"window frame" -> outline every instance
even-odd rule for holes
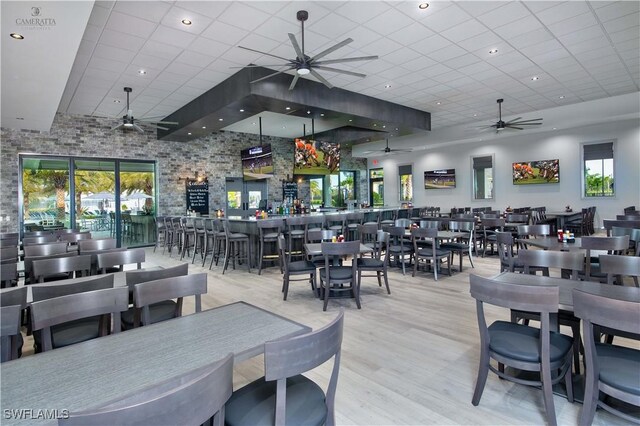
[[[408,164],[398,164],[398,199],[400,203],[413,202],[414,196],[414,187],[415,189],[414,179],[413,162]],[[411,176],[410,180],[411,184],[411,197],[406,200],[403,196],[402,180],[402,176]],[[401,168],[407,166],[411,167],[411,174],[401,174]]]
[[[617,197],[615,184],[616,182],[616,151],[617,139],[611,139],[609,140],[603,140],[580,143],[580,156],[581,164],[580,162],[581,176],[581,199],[614,199]],[[604,195],[604,185],[601,186],[602,192],[598,195],[587,195],[587,170],[585,156],[585,147],[591,145],[608,144],[611,143],[612,157],[612,176],[613,182],[611,195]],[[599,158],[603,161],[608,158]],[[604,170],[604,164],[602,164],[603,168]]]

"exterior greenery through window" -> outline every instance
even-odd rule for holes
[[[405,202],[412,201],[413,197],[412,170],[412,165],[403,165],[399,167],[399,171],[400,193],[399,191],[400,198],[400,202]]]
[[[320,206],[323,202],[323,178],[311,178],[310,181],[311,205],[314,207]]]
[[[375,207],[379,207],[384,205],[384,172],[382,168],[377,169],[372,169],[369,171],[370,191],[371,197],[370,204]]]
[[[355,171],[340,171],[338,175],[330,175],[330,186],[331,206],[336,207],[345,207],[347,201],[356,200],[355,187]]]
[[[584,197],[609,197],[615,195],[614,184],[613,142],[608,142],[604,143],[588,144],[583,145],[584,171]]]

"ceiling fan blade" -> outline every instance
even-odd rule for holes
[[[413,152],[413,150],[411,149],[397,149],[391,148],[391,151],[394,152]]]
[[[313,57],[309,59],[309,62],[313,61],[325,56],[330,53],[331,53],[336,50],[354,41],[352,40],[354,39],[348,38],[341,42],[317,54]]]
[[[290,67],[289,68],[273,73],[261,78],[251,81],[252,84],[269,78],[274,76],[285,72],[294,68]]]
[[[517,123],[515,124],[526,123],[537,121],[542,121],[541,117],[540,119],[534,119],[518,121],[513,120],[507,123],[508,124],[512,124]]]
[[[132,127],[140,133],[144,133],[144,130],[139,126],[135,124],[133,124]]]
[[[379,58],[377,55],[375,56],[369,56],[357,57],[338,59],[327,60],[315,62],[313,62],[313,65],[322,65],[338,63],[349,62],[359,61],[374,60]]]
[[[296,85],[299,78],[299,74],[296,73],[289,87],[289,90],[293,90],[295,86]]]
[[[305,60],[304,55],[296,39],[294,34],[290,33],[288,33],[289,38],[294,49],[296,53],[297,57],[300,61],[304,61]]]
[[[141,118],[143,119],[136,119],[136,121],[151,124],[159,124],[172,125],[176,126],[180,123],[172,121],[161,121],[153,120],[145,118]]]
[[[534,125],[540,125],[544,124],[540,122],[536,123],[530,123],[516,122],[514,123],[507,123],[507,125],[516,125],[520,126],[521,125],[525,126]]]
[[[512,123],[516,121],[521,119],[523,117],[518,117],[516,118],[511,120],[507,122],[507,124],[510,123]]]
[[[111,128],[111,132],[112,131],[124,126],[124,123],[121,123]]]
[[[317,69],[320,69],[332,72],[349,75],[363,78],[367,76],[365,74],[342,70],[330,67],[328,67],[317,65],[314,64],[313,67]]]
[[[253,49],[241,46],[238,46],[239,48],[250,51],[273,57],[289,62],[290,62],[290,60],[286,58],[285,58],[275,55],[265,52],[260,51]]]
[[[266,65],[255,65],[239,66],[229,67],[229,69],[240,69],[258,67],[267,67],[284,66],[289,64],[268,64]]]
[[[313,69],[310,69],[310,73],[327,87],[330,89],[333,88],[333,85],[322,76]]]
[[[512,125],[505,125],[505,128],[511,129],[524,130],[523,128],[514,126]]]

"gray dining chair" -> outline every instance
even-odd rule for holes
[[[321,247],[325,262],[324,268],[320,269],[319,289],[324,301],[323,306],[323,311],[326,311],[331,293],[338,293],[349,292],[355,300],[358,309],[361,309],[359,290],[357,283],[357,264],[356,259],[360,252],[360,241],[350,241],[340,243],[322,242]],[[335,259],[341,257],[351,255],[353,260],[351,266],[342,266],[338,265]]]
[[[127,310],[128,304],[128,293],[126,287],[119,287],[78,293],[39,301],[31,303],[31,322],[34,332],[41,330],[41,350],[46,351],[68,345],[54,338],[51,327],[72,321],[104,315],[103,321],[110,323],[109,314],[113,317],[113,327],[112,332],[116,333],[120,331],[120,313]],[[74,340],[71,344],[80,342]],[[90,336],[94,338],[99,336]]]
[[[7,263],[3,264],[0,264],[0,288],[5,288],[17,286],[18,282],[18,276],[17,263]]]
[[[134,327],[143,326],[182,316],[183,298],[189,296],[195,296],[195,313],[201,312],[201,295],[207,293],[207,274],[205,273],[187,275],[162,279],[140,283],[135,285],[134,290],[134,308],[140,311],[139,322],[135,321],[139,318],[134,318]],[[172,299],[177,299],[174,305],[173,311],[167,312],[152,309],[153,306]],[[165,313],[169,315],[162,315]]]
[[[229,220],[223,220],[222,223],[225,236],[225,256],[222,274],[224,274],[228,267],[231,259],[234,271],[236,266],[236,260],[240,264],[243,260],[246,262],[249,274],[251,271],[251,258],[252,260],[250,238],[248,234],[242,233],[232,232],[230,227]]]
[[[24,254],[25,258],[27,257],[42,256],[48,256],[58,254],[63,254],[68,252],[68,242],[54,242],[52,243],[47,243],[29,246],[24,246]]]
[[[289,257],[300,258],[304,258],[304,251],[303,246],[306,239],[306,221],[305,217],[289,217],[285,218],[286,230],[285,234],[288,242],[288,250],[287,250]]]
[[[1,289],[0,292],[0,306],[4,307],[13,306],[20,306],[20,323],[27,323],[26,319],[24,315],[27,311],[27,287],[23,286]],[[22,355],[23,338],[21,333],[18,333],[15,337],[15,339],[10,339],[11,348],[4,349],[12,353],[15,349],[18,357]],[[4,348],[5,342],[1,343]]]
[[[388,268],[390,253],[388,249],[390,238],[389,233],[378,229],[375,243],[376,251],[375,249],[371,258],[360,257],[356,259],[358,274],[358,289],[361,289],[361,281],[362,277],[376,277],[380,288],[382,285],[382,279],[384,279],[385,286],[388,294],[390,294],[390,289],[388,279]],[[363,272],[375,272],[375,275],[364,275]],[[361,237],[363,236],[361,227]],[[365,227],[366,225],[361,226]]]
[[[225,409],[225,421],[228,426],[280,425],[320,425],[335,426],[335,397],[340,365],[344,317],[344,312],[342,308],[336,318],[329,324],[315,331],[288,339],[266,342],[264,346],[265,376],[235,391],[227,403]],[[302,374],[327,362],[333,357],[333,366],[326,391]]]
[[[41,260],[45,260],[58,258],[62,258],[77,257],[77,252],[73,252],[68,252],[57,254],[45,256],[25,256],[24,261],[24,268],[25,284],[32,284],[38,281],[33,273],[33,266],[34,262]],[[63,273],[58,276],[58,278],[63,279],[68,278],[68,274]]]
[[[0,264],[14,263],[18,263],[18,248],[16,244],[15,246],[5,247],[0,248]]]
[[[317,268],[316,264],[309,260],[291,261],[287,254],[287,249],[288,245],[283,235],[278,235],[278,247],[280,252],[280,256],[282,260],[283,272],[283,284],[282,288],[283,296],[283,300],[287,301],[290,281],[307,281],[310,283],[313,293],[316,297],[318,296],[317,285]],[[306,277],[301,279],[293,279],[290,277],[300,275]],[[322,233],[322,230],[314,230],[312,231]],[[326,231],[330,233],[334,231]]]
[[[513,235],[509,232],[495,231],[496,239],[496,244],[500,259],[500,272],[522,272],[524,269],[522,262],[517,256],[515,252],[516,245]]]
[[[606,397],[610,396],[640,408],[640,381],[638,376],[640,369],[640,351],[635,347],[620,346],[596,341],[593,335],[600,335],[596,332],[595,327],[604,327],[640,337],[640,303],[609,298],[574,289],[573,294],[573,303],[575,315],[582,319],[585,351],[586,376],[584,401],[579,420],[579,425],[592,425],[597,407],[599,407],[631,423],[639,423],[638,417],[630,415],[611,405]]]
[[[572,356],[572,338],[550,330],[550,314],[557,312],[559,301],[559,288],[555,286],[524,285],[501,282],[471,274],[470,279],[470,292],[476,303],[481,348],[478,375],[472,400],[474,407],[479,403],[490,371],[502,378],[513,382],[542,388],[547,423],[553,426],[557,424],[554,405],[552,385],[564,380],[569,402],[573,402],[573,390],[571,364]],[[540,329],[511,322],[498,320],[487,326],[484,304],[510,309],[536,312],[540,317],[541,325]],[[529,380],[515,377],[501,365],[519,370],[540,372],[540,380]],[[499,364],[498,368],[491,364],[492,359]]]
[[[497,239],[496,232],[503,232],[504,230],[505,220],[501,218],[494,218],[486,217],[489,215],[483,215],[481,220],[482,234],[482,238],[483,248],[482,257],[484,257],[486,253],[486,249],[488,245],[491,245],[492,251],[495,243],[496,245]]]
[[[46,281],[71,278],[76,277],[89,276],[92,267],[91,263],[92,259],[91,255],[76,255],[78,256],[55,258],[37,260],[33,261],[33,276],[37,282],[42,283]]]
[[[117,240],[114,238],[106,238],[102,239],[86,239],[78,241],[78,250],[80,254],[84,254],[84,252],[90,251],[92,252],[100,250],[114,249],[117,248]]]
[[[429,264],[433,268],[434,280],[438,281],[438,270],[441,266],[443,262],[446,262],[448,267],[448,274],[451,275],[451,263],[452,251],[447,248],[440,248],[438,240],[438,228],[413,228],[411,232],[415,260],[414,263],[412,277],[414,277],[419,267],[421,260],[425,265]],[[426,241],[432,244],[426,245],[420,243]]]
[[[459,270],[462,271],[463,257],[468,256],[471,267],[475,268],[473,261],[473,251],[475,247],[475,219],[470,219],[466,220],[462,219],[455,220],[449,221],[449,230],[452,231],[463,232],[465,235],[453,241],[445,242],[440,245],[441,248],[451,250],[453,254],[458,254],[459,258]]]
[[[336,230],[322,229],[315,228],[317,229],[311,229],[307,231],[307,243],[315,243],[330,242],[334,240],[332,239],[338,237]],[[307,260],[311,261],[316,267],[316,268],[320,268],[324,267],[324,256],[320,254],[321,255],[311,255],[307,256]],[[330,259],[332,263],[333,266],[333,259]]]
[[[107,273],[107,268],[118,268],[119,271],[123,271],[124,265],[135,264],[138,270],[142,268],[142,263],[145,262],[145,251],[141,247],[136,249],[130,249],[123,251],[101,253],[96,255],[97,261],[97,268],[100,273]]]
[[[397,265],[401,264],[403,275],[406,275],[406,267],[407,261],[411,267],[414,254],[414,249],[410,240],[405,236],[406,229],[402,226],[391,226],[384,228],[390,235],[390,243],[387,249],[393,257]],[[397,219],[401,221],[405,219]]]
[[[60,419],[58,423],[61,426],[135,425],[192,425],[209,424],[210,418],[212,426],[223,426],[225,421],[225,405],[232,394],[233,382],[233,354],[229,354],[224,358],[202,367],[170,378],[158,384],[151,385],[103,406],[87,411],[70,411],[68,418]]]
[[[18,337],[21,333],[20,331],[22,312],[22,307],[19,305],[13,305],[9,306],[0,306],[0,362],[10,361],[18,358],[19,354],[18,341],[19,341]]]
[[[527,249],[528,247],[525,240],[530,239],[534,239],[538,237],[547,237],[551,235],[551,228],[549,224],[535,224],[531,225],[521,225],[517,227],[517,236],[520,241],[517,247]]]
[[[635,287],[639,287],[640,267],[640,257],[634,256],[606,255],[599,255],[600,268],[600,272],[607,275],[607,284],[616,284],[624,285],[623,277],[627,276],[633,279]]]
[[[581,248],[586,250],[586,260],[584,274],[583,276],[585,280],[602,282],[606,281],[606,275],[600,271],[598,256],[592,256],[592,252],[596,251],[605,251],[609,254],[620,255],[624,253],[629,247],[629,235],[613,237],[581,237]]]
[[[629,248],[625,253],[631,255],[640,256],[640,229],[631,228],[611,227],[611,236],[620,236],[629,235]]]

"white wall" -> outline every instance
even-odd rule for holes
[[[489,206],[503,211],[506,207],[545,206],[551,211],[570,205],[574,210],[593,205],[597,207],[596,218],[600,224],[602,218],[615,218],[615,214],[621,214],[624,207],[632,205],[640,208],[640,121],[636,119],[557,131],[527,135],[525,131],[510,138],[440,147],[411,153],[383,157],[368,160],[369,169],[383,167],[385,179],[385,205],[399,205],[398,165],[413,164],[414,182],[414,206],[439,206],[446,211],[453,207],[478,207]],[[616,197],[611,198],[582,198],[580,143],[615,140],[614,164]],[[513,162],[551,159],[560,158],[560,183],[522,186],[512,185],[511,166]],[[472,200],[471,181],[471,156],[495,154],[494,181],[495,200]],[[456,189],[438,190],[425,190],[423,174],[426,170],[456,168]]]

